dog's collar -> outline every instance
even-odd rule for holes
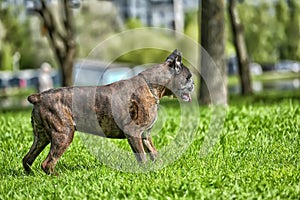
[[[142,73],[137,74],[142,77],[146,83],[152,95],[154,96],[156,104],[159,104],[159,99],[156,94],[155,94],[153,89],[149,82],[148,81]]]

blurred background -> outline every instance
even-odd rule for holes
[[[79,70],[88,77],[76,85],[89,85],[96,74],[103,71],[108,64],[104,60],[95,58],[85,61],[83,66],[81,61],[86,58],[95,46],[111,36],[126,30],[147,27],[156,27],[170,29],[184,34],[202,45],[214,59],[222,59],[221,65],[217,60],[217,65],[222,69],[229,99],[242,95],[258,95],[262,94],[287,96],[299,99],[300,81],[300,1],[296,0],[214,0],[208,5],[203,2],[195,0],[64,0],[0,0],[0,109],[6,109],[29,106],[25,98],[28,94],[39,91],[41,68],[42,63],[49,63],[51,67],[49,74],[51,78],[53,87],[66,86],[72,85],[75,77]],[[164,61],[169,52],[155,49],[140,49],[142,50],[129,52],[117,58],[101,84],[105,84],[135,75],[147,67],[144,63],[160,63]],[[147,40],[159,40],[170,43],[167,38],[159,35],[147,36]],[[215,58],[211,50],[216,46],[222,53]],[[216,30],[216,34],[205,34],[206,27]],[[244,54],[247,69],[243,75],[242,63]],[[251,81],[244,81],[243,76],[248,73]],[[244,89],[243,84],[248,84],[251,89]],[[205,24],[214,20],[219,23]],[[211,6],[215,9],[208,9],[204,6]],[[137,42],[146,38],[136,38]],[[202,41],[213,41],[206,44]],[[125,44],[117,43],[117,47]],[[208,27],[213,24],[217,27]]]

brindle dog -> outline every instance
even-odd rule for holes
[[[46,159],[42,164],[42,169],[48,174],[53,174],[56,163],[69,146],[73,139],[75,130],[95,134],[109,138],[117,138],[121,139],[126,138],[137,160],[142,163],[146,162],[146,153],[149,153],[151,160],[155,160],[158,153],[154,146],[150,135],[150,131],[157,118],[159,99],[165,95],[173,94],[185,101],[191,101],[191,96],[194,86],[189,69],[182,64],[181,53],[177,49],[168,57],[165,62],[146,70],[127,80],[122,80],[108,85],[100,86],[74,87],[68,87],[53,89],[37,94],[30,95],[27,100],[34,105],[31,118],[34,136],[34,141],[28,153],[23,159],[23,166],[27,172],[32,171],[30,167],[36,158],[47,145],[51,143],[50,151]]]

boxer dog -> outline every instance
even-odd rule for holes
[[[146,153],[148,153],[152,161],[155,161],[158,153],[153,143],[150,135],[150,131],[157,118],[159,101],[163,96],[172,94],[183,101],[190,102],[194,84],[191,73],[187,67],[182,64],[182,53],[176,49],[167,58],[165,62],[148,69],[129,79],[115,82],[107,85],[99,86],[84,86],[64,87],[55,89],[51,89],[38,94],[33,94],[28,97],[28,101],[33,104],[31,120],[34,137],[34,141],[28,153],[23,159],[23,166],[27,172],[32,171],[30,167],[36,158],[49,143],[51,144],[50,151],[46,159],[42,164],[42,169],[48,174],[55,174],[55,165],[72,141],[76,130],[109,138],[126,139],[130,146],[138,162],[143,163],[147,162]]]

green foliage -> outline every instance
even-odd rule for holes
[[[245,29],[245,37],[249,55],[253,61],[261,63],[268,62],[275,62],[278,58],[278,52],[276,48],[278,39],[278,31],[279,29],[275,29],[276,23],[273,16],[270,15],[271,9],[270,5],[266,3],[262,3],[258,6],[250,4],[245,3],[243,4],[239,4],[238,8],[241,19]]]
[[[125,24],[125,26],[129,29],[142,28],[143,26],[142,22],[138,19],[136,18],[131,18],[127,20]]]
[[[300,60],[300,40],[299,42],[300,34],[300,5],[299,1],[295,0],[291,0],[290,3],[290,15],[289,20],[287,23],[286,31],[287,39],[287,44],[285,50],[285,52],[283,52],[283,56],[285,57],[289,57],[291,59],[296,60]]]
[[[289,59],[300,60],[300,25],[299,27],[300,19],[300,2],[296,0],[291,1],[289,5],[286,0],[280,0],[277,2],[271,2],[261,1],[256,4],[249,0],[242,3],[238,3],[237,6],[240,18],[243,25],[246,43],[249,56],[252,61],[260,63],[271,63],[283,59]],[[198,41],[198,34],[197,13],[191,12],[186,14],[185,19],[185,34]],[[235,51],[233,45],[232,38],[231,27],[228,15],[226,15],[226,55],[232,55]]]
[[[199,36],[198,17],[198,12],[196,11],[191,11],[185,14],[184,29],[184,33],[196,41],[200,40],[198,34]]]
[[[34,51],[32,48],[32,42],[29,23],[28,21],[20,22],[18,18],[13,14],[12,10],[13,9],[9,7],[1,10],[0,15],[1,21],[6,31],[5,37],[3,39],[4,43],[11,47],[6,47],[6,49],[0,49],[0,54],[4,54],[4,59],[9,54],[13,55],[14,53],[18,51],[21,55],[20,66],[21,70],[23,68],[33,68],[31,67],[35,65],[35,60],[31,58],[35,57],[34,56]],[[6,65],[12,64],[7,61],[3,61],[0,63],[5,64],[1,69],[12,69],[12,66],[8,66]],[[11,52],[5,52],[9,48]]]
[[[277,4],[275,4],[276,20],[279,22],[284,24],[288,22],[289,18],[288,14],[289,10],[289,8],[286,2],[286,0],[279,0]]]
[[[0,19],[0,52],[1,50],[3,45],[3,41],[2,41],[6,34],[6,31],[2,22],[1,21]],[[1,0],[0,2],[1,4]]]
[[[170,53],[162,49],[152,48],[151,49],[152,44],[159,42],[162,48],[170,46],[170,44],[175,42],[179,42],[180,41],[174,41],[174,35],[173,35],[158,33],[157,33],[154,37],[152,32],[150,31],[143,31],[143,29],[140,33],[136,34],[133,33],[131,36],[133,38],[126,40],[122,39],[121,41],[119,40],[114,40],[112,44],[110,44],[111,48],[110,51],[114,53],[114,51],[118,51],[123,48],[122,46],[127,47],[125,48],[131,47],[133,50],[126,53],[117,58],[116,59],[117,62],[124,62],[137,65],[148,64],[160,63],[165,60],[169,54]],[[132,39],[134,39],[137,37],[141,38],[141,40],[146,40],[142,42],[145,44],[143,48],[138,49],[140,48],[134,49],[136,48],[134,43]],[[181,45],[178,43],[178,47],[179,46]],[[120,46],[121,43],[121,48]]]
[[[74,15],[75,19],[76,35],[78,39],[80,45],[78,45],[78,57],[86,57],[90,52],[93,49],[102,41],[108,37],[112,34],[120,30],[120,25],[117,19],[117,10],[112,7],[107,8],[107,6],[102,5],[106,3],[102,1],[90,1],[88,2],[82,2],[82,8],[79,12]],[[89,25],[86,25],[88,21]]]
[[[6,70],[8,71],[12,70],[12,62],[13,64],[12,54],[11,45],[10,45],[6,43],[4,43],[2,47],[1,63],[0,69],[2,70]]]
[[[49,147],[39,156],[33,165],[34,174],[26,175],[23,170],[21,161],[31,145],[33,138],[29,112],[8,112],[0,114],[0,144],[1,148],[0,171],[0,199],[129,199],[298,199],[300,195],[300,167],[299,163],[300,151],[299,125],[300,119],[300,106],[299,101],[286,100],[278,101],[271,104],[259,103],[252,105],[235,104],[229,108],[220,140],[210,154],[203,158],[199,158],[199,151],[203,143],[204,137],[210,123],[210,108],[200,107],[201,120],[196,133],[196,138],[183,157],[163,169],[156,172],[140,173],[128,173],[114,170],[100,163],[93,154],[88,151],[77,133],[68,151],[62,157],[57,166],[59,177],[47,176],[40,168],[40,164],[47,155]],[[173,131],[180,125],[175,123],[179,113],[176,107],[167,107],[174,120],[167,121],[162,131],[153,138],[159,150],[172,136]],[[96,140],[107,140],[100,137]]]
[[[168,53],[162,50],[143,48],[145,49],[135,50],[123,55],[118,58],[117,59],[118,62],[122,62],[140,65],[144,64],[157,63],[161,63],[161,61],[165,60],[168,55]]]
[[[300,60],[300,30],[299,26],[300,20],[300,3],[296,0],[292,0],[289,5],[286,0],[281,0],[271,3],[263,2],[263,1],[257,4],[249,3],[249,1],[239,4],[238,5],[238,9],[241,20],[245,30],[245,37],[249,55],[254,62],[265,63],[275,62],[281,59],[287,59]]]

